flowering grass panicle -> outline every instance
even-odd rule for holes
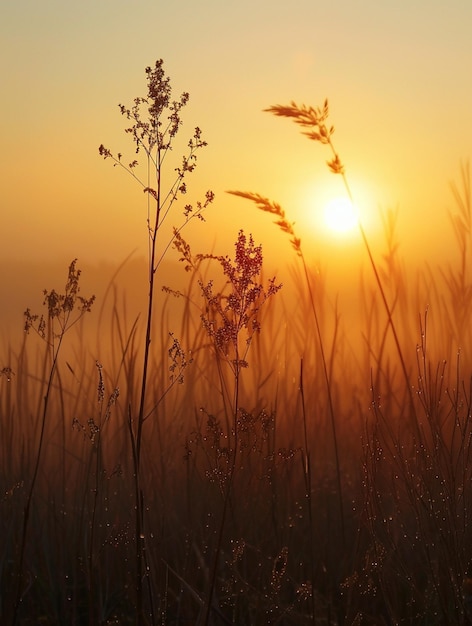
[[[270,279],[266,288],[258,280],[262,271],[262,247],[255,245],[252,235],[247,236],[240,230],[235,245],[235,255],[233,260],[226,256],[200,255],[200,260],[207,259],[215,260],[220,264],[228,287],[227,291],[215,292],[213,280],[200,284],[204,298],[207,304],[207,312],[200,317],[209,336],[213,341],[216,351],[226,359],[235,371],[248,366],[246,356],[254,334],[260,331],[259,312],[265,302],[279,291],[281,284],[276,284],[275,277]],[[241,345],[241,334],[244,330],[246,332],[245,345]]]
[[[301,246],[301,239],[296,236],[292,223],[288,221],[285,211],[279,204],[268,199],[256,193],[237,191],[228,191],[227,193],[250,200],[256,204],[257,208],[263,211],[274,215],[279,218],[274,222],[281,230],[291,236],[291,244],[298,256],[302,255]]]
[[[120,113],[132,124],[125,129],[125,133],[130,134],[135,145],[135,154],[144,153],[146,170],[142,176],[139,172],[140,161],[136,158],[126,163],[121,152],[115,154],[101,143],[98,153],[106,159],[111,159],[114,165],[122,168],[140,184],[146,194],[156,202],[156,210],[153,221],[148,205],[148,228],[151,241],[155,241],[161,223],[178,197],[187,193],[186,176],[194,171],[197,164],[197,151],[208,144],[203,138],[201,129],[197,126],[187,144],[188,152],[182,156],[180,165],[174,167],[175,175],[174,179],[167,189],[162,188],[162,178],[164,161],[171,150],[182,123],[182,109],[189,103],[189,93],[183,92],[178,100],[172,100],[172,91],[169,77],[165,75],[162,58],[155,63],[154,68],[146,67],[146,74],[148,93],[146,97],[136,97],[131,107],[119,104]],[[191,205],[186,206],[186,218],[192,213]],[[202,219],[201,206],[193,214]],[[155,178],[155,184],[150,181]]]
[[[13,369],[9,366],[4,366],[0,371],[0,377],[2,377],[2,376],[6,378],[7,382],[10,382],[14,373]]]
[[[80,289],[79,283],[81,272],[76,266],[78,259],[74,259],[71,263],[68,270],[68,276],[64,291],[64,293],[59,293],[55,289],[43,291],[44,297],[43,305],[47,307],[47,314],[43,315],[33,314],[28,307],[24,314],[25,320],[24,329],[27,334],[32,328],[42,339],[47,339],[48,326],[47,322],[55,322],[56,328],[52,328],[52,335],[49,339],[51,342],[65,333],[71,326],[75,325],[84,314],[91,311],[95,298],[94,294],[89,298],[85,298],[79,295]],[[72,315],[75,310],[75,316]]]
[[[327,162],[329,169],[334,173],[344,175],[345,170],[337,153],[334,148],[331,138],[334,132],[334,126],[328,127],[325,123],[329,115],[329,108],[328,101],[326,98],[322,107],[314,107],[303,105],[298,105],[293,101],[288,105],[274,105],[263,110],[279,117],[291,118],[293,121],[304,129],[303,134],[310,139],[321,143],[330,147],[333,153],[333,158]]]
[[[168,250],[174,243],[178,247],[181,241],[181,230],[194,218],[204,221],[203,210],[214,200],[213,192],[207,191],[204,201],[196,204],[187,203],[183,211],[183,223],[178,227],[174,227],[168,240],[161,241],[162,227],[178,199],[187,193],[187,177],[194,172],[197,164],[197,152],[207,144],[198,125],[194,130],[178,164],[172,164],[170,154],[175,145],[182,122],[182,111],[189,101],[189,92],[183,92],[178,99],[173,99],[170,79],[165,73],[162,59],[158,59],[153,67],[146,67],[147,95],[143,97],[136,97],[130,107],[119,104],[120,113],[130,124],[124,131],[132,137],[136,157],[126,163],[120,151],[116,155],[102,144],[98,147],[102,158],[112,160],[114,165],[122,168],[136,180],[146,195],[147,213],[148,261],[148,292],[145,335],[142,356],[142,366],[138,407],[128,407],[128,428],[133,457],[135,485],[136,597],[136,623],[140,626],[150,617],[154,622],[150,575],[150,568],[144,567],[146,535],[143,530],[145,503],[144,493],[141,484],[141,458],[144,422],[152,414],[173,385],[183,381],[183,371],[189,362],[178,341],[174,339],[168,353],[171,360],[170,380],[165,388],[159,391],[157,402],[154,394],[147,392],[150,375],[151,345],[156,302],[156,274]],[[150,615],[145,617],[143,582],[147,583]]]

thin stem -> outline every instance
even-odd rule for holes
[[[332,432],[335,457],[337,486],[338,494],[338,502],[340,514],[342,539],[344,549],[346,541],[342,482],[341,477],[341,471],[336,424],[330,377],[328,367],[318,315],[308,270],[303,253],[300,247],[300,255],[302,263],[314,318],[321,358],[326,387]]]
[[[388,302],[387,298],[373,254],[362,222],[359,217],[358,222],[359,230],[361,234],[362,240],[368,256],[369,260],[381,297],[388,318],[388,322],[390,326],[399,358],[400,364],[407,388],[411,407],[414,404],[413,395],[410,383],[410,378],[404,358],[391,308]],[[344,186],[350,202],[354,203],[353,195],[343,168],[337,173],[341,174]],[[333,154],[335,161],[339,162],[339,156],[336,151],[330,137],[327,142]]]
[[[239,407],[240,374],[239,355],[238,344],[236,339],[234,378],[235,382],[234,389],[233,420],[233,430],[234,434],[233,451],[228,475],[225,487],[223,506],[218,532],[217,540],[211,574],[208,595],[205,607],[204,625],[206,626],[210,623],[211,609],[215,586],[219,560],[222,548],[223,536],[226,523],[227,512],[231,494],[234,479],[237,457],[239,441],[238,417]]]
[[[23,523],[21,539],[18,572],[17,588],[13,614],[12,626],[16,625],[18,617],[19,606],[21,602],[22,595],[23,567],[28,528],[29,524],[31,507],[36,484],[38,476],[44,441],[45,428],[50,397],[54,375],[56,371],[58,358],[65,330],[59,335],[59,340],[55,351],[53,355],[53,359],[48,378],[43,404],[40,433],[35,463],[33,474],[24,509]]]
[[[315,579],[315,570],[314,566],[315,558],[315,553],[313,531],[314,533],[313,514],[312,487],[311,464],[311,458],[308,440],[306,408],[304,389],[303,366],[303,357],[300,361],[300,392],[302,404],[304,439],[304,449],[303,468],[305,483],[305,490],[307,502],[309,526],[310,562],[311,588],[311,607],[313,624],[316,624]]]

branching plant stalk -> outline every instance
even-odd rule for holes
[[[135,98],[132,106],[128,108],[120,104],[120,112],[132,125],[124,131],[132,135],[137,153],[144,153],[147,167],[147,186],[135,172],[139,164],[136,158],[126,166],[121,153],[115,155],[101,144],[99,148],[99,154],[123,169],[137,181],[148,195],[148,214],[147,218],[148,240],[148,295],[139,404],[135,418],[130,407],[128,415],[134,469],[136,518],[135,523],[136,567],[136,621],[139,626],[145,622],[143,599],[143,575],[149,576],[149,568],[144,568],[145,541],[144,522],[144,494],[140,482],[143,432],[144,421],[155,411],[156,406],[149,413],[147,406],[148,375],[150,362],[153,318],[155,303],[156,273],[166,251],[178,239],[181,228],[196,216],[203,221],[202,211],[213,201],[213,192],[207,191],[205,203],[198,202],[195,209],[188,203],[183,210],[184,224],[179,228],[175,228],[161,255],[158,254],[158,237],[162,226],[176,200],[187,191],[185,177],[196,168],[196,151],[207,144],[201,137],[201,130],[196,126],[193,136],[188,143],[188,152],[182,159],[180,167],[175,167],[176,175],[167,192],[163,191],[162,171],[164,162],[172,148],[176,136],[182,123],[181,111],[189,99],[189,93],[183,92],[178,100],[171,100],[172,91],[169,78],[165,74],[162,60],[158,60],[153,68],[146,67],[148,90],[147,96]],[[172,358],[181,359],[181,369],[187,364],[178,342],[174,341],[173,347],[169,352]],[[172,377],[171,387],[177,379],[182,380],[181,372],[178,377]],[[154,623],[151,593],[150,595],[151,617]],[[151,178],[155,179],[155,189],[150,186]],[[151,204],[155,208],[151,224]],[[171,372],[178,367],[174,361]]]
[[[229,366],[233,379],[231,415],[227,420],[231,422],[231,432],[228,432],[228,441],[233,443],[228,443],[228,467],[220,484],[223,495],[222,511],[217,532],[216,544],[210,577],[203,622],[205,626],[209,625],[220,557],[228,509],[233,489],[240,443],[239,439],[240,399],[241,370],[248,367],[247,357],[254,333],[260,332],[259,313],[261,306],[281,288],[275,284],[275,279],[271,279],[267,289],[259,282],[262,269],[263,258],[261,246],[255,246],[252,236],[246,237],[241,229],[235,245],[235,257],[233,262],[228,256],[199,255],[199,260],[208,259],[217,261],[221,265],[228,286],[228,292],[214,294],[212,280],[205,285],[200,281],[202,293],[206,301],[206,313],[201,316],[204,328],[213,342],[216,356]]]
[[[138,468],[139,469],[141,454],[142,430],[144,421],[145,411],[146,392],[148,375],[149,358],[152,329],[156,269],[155,265],[156,255],[156,245],[161,213],[161,146],[157,145],[157,152],[156,159],[157,163],[156,174],[156,188],[155,217],[154,228],[150,229],[149,284],[148,300],[147,305],[146,329],[143,359],[143,369],[141,385],[140,401],[138,415],[138,423],[136,439],[136,457]]]
[[[70,263],[64,294],[60,294],[54,290],[48,291],[44,290],[44,304],[47,308],[47,315],[32,314],[29,308],[25,311],[25,322],[24,329],[27,334],[32,328],[42,340],[46,342],[45,358],[44,363],[48,361],[48,354],[51,354],[51,362],[43,396],[39,438],[32,478],[28,492],[24,509],[18,568],[17,587],[14,601],[12,626],[17,623],[20,603],[22,598],[23,572],[25,553],[32,503],[39,472],[40,465],[43,454],[46,425],[53,383],[57,370],[58,360],[65,334],[71,327],[77,323],[86,312],[90,312],[95,296],[87,299],[78,295],[80,290],[79,283],[81,271],[76,269],[76,259]]]
[[[137,421],[137,433],[133,434],[132,424],[129,431],[134,440],[133,456],[135,480],[136,508],[135,524],[136,534],[136,591],[138,624],[144,619],[143,608],[143,570],[144,538],[143,526],[144,522],[144,511],[143,504],[144,496],[140,484],[140,470],[142,434],[145,415],[145,408],[152,327],[156,271],[155,264],[157,236],[160,222],[161,208],[161,149],[158,143],[157,150],[155,217],[154,229],[149,228],[150,245],[149,268],[149,287],[147,305],[146,327],[143,356],[143,364],[141,384],[140,400]]]

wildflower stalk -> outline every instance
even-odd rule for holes
[[[234,483],[238,455],[240,451],[239,434],[242,408],[240,404],[240,390],[242,371],[249,366],[247,358],[254,334],[260,332],[259,312],[262,307],[282,286],[275,284],[275,279],[271,279],[266,289],[259,281],[263,259],[261,246],[255,246],[252,236],[248,237],[240,230],[235,246],[235,256],[233,260],[226,256],[199,255],[198,261],[205,259],[215,260],[221,265],[229,290],[224,293],[214,293],[213,280],[206,284],[200,283],[202,293],[207,305],[207,314],[202,316],[203,325],[213,344],[217,357],[228,365],[233,379],[231,410],[231,425],[232,443],[228,447],[228,468],[220,483],[223,499],[222,510],[218,530],[207,596],[203,623],[207,626],[210,622],[218,565],[221,552],[228,508]]]
[[[146,67],[147,85],[147,97],[136,97],[131,108],[119,104],[120,112],[131,124],[124,132],[131,134],[137,153],[144,154],[146,169],[146,183],[137,174],[139,163],[136,158],[126,165],[121,153],[115,155],[101,144],[99,148],[99,154],[127,172],[143,189],[147,196],[148,264],[148,290],[145,335],[142,358],[142,368],[139,404],[135,418],[131,409],[128,410],[129,428],[133,455],[136,504],[135,534],[136,546],[136,608],[137,624],[144,624],[143,599],[143,563],[145,547],[144,518],[144,496],[140,482],[142,442],[144,422],[155,411],[156,405],[150,412],[146,410],[153,319],[155,299],[156,273],[166,252],[183,226],[196,217],[204,222],[203,211],[213,200],[213,192],[207,191],[204,202],[200,202],[194,207],[190,204],[184,205],[184,224],[178,229],[174,228],[173,234],[160,253],[158,247],[159,235],[162,226],[175,202],[187,192],[186,178],[196,167],[197,151],[208,144],[202,139],[202,132],[197,126],[188,144],[187,154],[182,157],[181,165],[175,168],[176,175],[168,188],[164,187],[163,168],[182,123],[181,112],[189,100],[189,93],[183,92],[178,100],[173,100],[170,79],[164,72],[162,60],[157,60],[154,67]],[[181,377],[172,377],[170,385],[181,381]]]
[[[32,328],[46,344],[45,357],[45,364],[50,358],[50,364],[42,400],[42,407],[40,419],[40,431],[33,471],[24,509],[18,569],[16,594],[14,604],[12,626],[17,623],[20,603],[22,598],[23,570],[26,544],[32,504],[41,461],[43,455],[45,431],[52,388],[57,369],[58,361],[65,334],[73,326],[79,321],[86,312],[90,311],[96,296],[87,299],[78,295],[80,290],[79,283],[81,271],[76,268],[77,258],[70,263],[64,294],[60,294],[54,290],[48,291],[44,290],[44,304],[47,308],[47,316],[32,314],[29,308],[25,311],[25,321],[24,330],[27,335]]]

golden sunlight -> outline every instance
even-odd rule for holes
[[[326,227],[335,234],[344,235],[352,231],[358,225],[358,211],[354,204],[347,198],[337,197],[328,202],[325,206],[324,211],[324,222]]]

